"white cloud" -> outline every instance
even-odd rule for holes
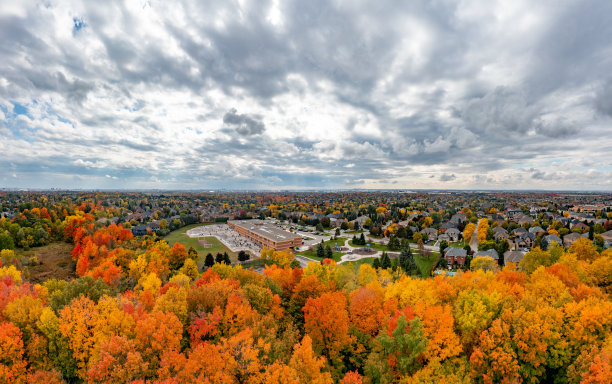
[[[244,1],[238,9],[233,2],[184,0],[179,2],[62,2],[58,3],[16,2],[0,8],[3,59],[0,63],[0,150],[0,178],[12,179],[9,186],[31,186],[100,187],[119,179],[128,187],[208,188],[213,187],[305,186],[334,185],[367,187],[385,185],[401,188],[401,183],[424,187],[484,187],[595,188],[609,185],[610,109],[611,79],[609,71],[612,26],[601,22],[612,6],[603,0],[589,0],[586,5],[498,1],[457,3],[418,1],[403,5],[391,1],[365,10],[363,3]],[[16,114],[15,102],[27,108],[27,114]],[[570,22],[573,38],[562,38]],[[591,25],[605,25],[593,35]]]

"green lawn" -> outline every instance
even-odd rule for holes
[[[323,242],[324,246],[326,246],[328,245],[333,248],[336,244],[337,243],[340,247],[345,245],[346,238],[342,237],[340,237],[335,240],[330,240]]]
[[[429,258],[428,258],[417,253],[414,253],[414,259],[416,264],[420,271],[423,278],[429,277],[432,271],[433,267],[437,264],[440,254],[436,252],[432,252]]]
[[[312,250],[301,251],[303,252],[297,252],[296,254],[304,256],[310,258],[314,260],[321,261],[323,260],[323,258],[317,257],[316,254],[316,248]],[[333,251],[333,260],[338,261],[340,261],[341,258],[343,254],[344,253]]]
[[[346,238],[340,237],[335,240],[330,240],[323,242],[324,246],[328,245],[332,248],[333,252],[333,260],[340,261],[343,254],[342,252],[338,252],[333,250],[336,244],[340,247],[345,245]],[[297,254],[311,258],[318,261],[322,261],[322,258],[316,256],[316,247],[312,250],[305,250],[297,253]]]
[[[253,267],[262,267],[266,265],[270,265],[274,263],[268,260],[262,260],[258,258],[256,259],[250,259],[248,263],[246,263],[242,264],[242,268],[247,269]]]
[[[195,224],[183,227],[170,233],[163,238],[165,239],[171,247],[177,242],[182,243],[188,250],[191,246],[197,250],[200,257],[205,257],[208,253],[212,253],[214,257],[218,253],[222,253],[227,252],[233,262],[237,260],[237,253],[232,252],[226,247],[215,237],[204,237],[203,239],[207,241],[211,244],[211,248],[203,248],[198,242],[199,238],[191,238],[186,235],[186,231],[190,230],[190,229],[205,225],[210,225],[213,223],[209,223],[205,224]]]
[[[454,247],[463,248],[465,245],[463,238],[460,242],[456,242],[449,245],[452,247]]]

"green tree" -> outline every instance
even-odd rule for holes
[[[217,253],[217,254],[215,258],[215,262],[218,263],[223,263],[224,261],[224,255],[221,253]]]
[[[249,260],[250,257],[248,253],[243,250],[241,250],[238,254],[238,260],[240,261],[244,261]]]
[[[410,275],[417,270],[416,269],[416,265],[413,254],[412,253],[409,247],[404,247],[401,251],[399,259],[400,266],[404,269],[406,273]]]
[[[7,249],[14,250],[15,248],[14,242],[12,238],[8,233],[4,233],[0,232],[0,250]]]
[[[192,259],[193,260],[197,260],[198,256],[198,252],[194,247],[190,247],[188,250],[188,257]]]
[[[210,253],[209,252],[206,256],[205,261],[205,266],[210,267],[211,267],[215,264],[215,260],[212,254]]]
[[[550,252],[543,250],[539,247],[536,247],[529,252],[524,255],[523,258],[519,264],[520,268],[527,273],[530,274],[534,271],[541,266],[547,267],[553,264],[552,256],[551,256]]]
[[[325,249],[322,243],[320,243],[317,245],[316,252],[316,256],[320,258],[325,258]]]
[[[401,245],[399,240],[397,236],[395,235],[391,235],[389,238],[389,240],[387,246],[389,250],[396,250],[400,249]]]
[[[387,269],[391,267],[391,261],[387,253],[388,252],[383,251],[381,258],[381,266],[383,269]]]
[[[333,252],[330,246],[328,244],[325,248],[325,257],[331,259],[333,258]]]
[[[498,262],[499,266],[504,266],[504,253],[508,251],[509,249],[509,245],[508,241],[505,239],[503,240],[497,244],[496,249],[497,252],[499,257]]]
[[[389,373],[396,379],[403,376],[410,376],[423,366],[423,355],[427,348],[427,341],[423,331],[423,326],[420,320],[415,317],[408,321],[403,313],[397,320],[395,329],[385,329],[376,339],[380,346],[380,350],[374,352],[375,358],[369,360],[366,370],[368,376],[379,377]],[[371,363],[377,359],[383,362],[383,372],[375,372],[378,366]],[[394,361],[394,366],[387,366],[390,361]]]
[[[381,266],[380,260],[379,258],[375,258],[373,261],[372,265],[375,269],[379,269]]]
[[[439,248],[440,253],[444,253],[442,252],[449,246],[447,241],[446,240],[442,240],[440,243]]]

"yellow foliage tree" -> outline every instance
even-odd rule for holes
[[[8,277],[11,279],[18,285],[22,283],[22,278],[21,273],[15,266],[11,265],[12,266],[5,267],[1,267],[0,270],[0,278],[4,277]]]
[[[465,227],[463,233],[463,239],[465,240],[466,244],[469,244],[473,235],[476,229],[476,226],[472,223],[468,223]]]
[[[489,227],[488,221],[486,219],[482,219],[478,224],[477,234],[477,238],[479,242],[485,241]]]
[[[323,372],[322,369],[326,366],[325,358],[321,357],[317,357],[312,348],[312,341],[309,335],[305,335],[301,343],[296,346],[290,361],[289,366],[295,370],[298,374],[299,379],[302,384],[308,383],[319,384],[332,384],[333,382],[330,372]]]
[[[471,261],[470,267],[472,271],[477,271],[475,270],[481,269],[485,271],[495,271],[493,272],[499,271],[499,266],[497,261],[490,257],[486,256],[482,256],[476,257]]]
[[[572,243],[568,251],[571,253],[575,254],[578,260],[586,260],[590,261],[599,255],[592,241],[588,239],[583,237],[579,237],[574,243]]]

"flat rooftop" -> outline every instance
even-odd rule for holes
[[[261,220],[233,220],[228,222],[232,224],[243,228],[259,235],[263,237],[267,238],[276,242],[290,241],[296,238],[301,238],[301,236],[284,230],[272,224],[265,222]]]

